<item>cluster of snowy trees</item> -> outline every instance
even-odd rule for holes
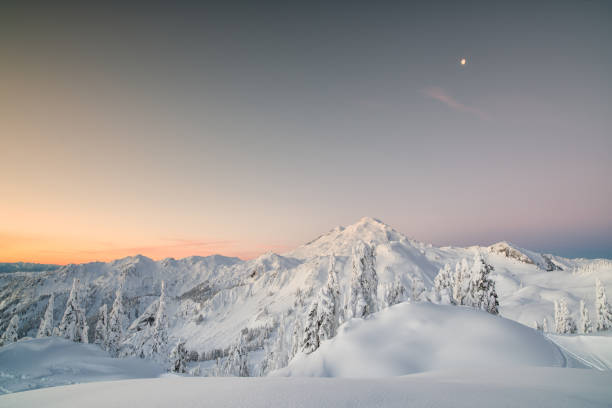
[[[558,334],[572,334],[576,333],[587,334],[597,331],[604,331],[612,328],[612,307],[608,301],[604,286],[598,278],[595,287],[595,305],[596,321],[594,325],[590,317],[589,311],[586,306],[584,300],[580,300],[579,321],[577,325],[571,314],[569,308],[565,299],[554,300],[554,332]],[[544,332],[548,332],[548,324],[545,317],[542,322],[535,322],[535,328]]]
[[[123,332],[126,325],[127,318],[124,310],[123,299],[123,285],[120,285],[116,292],[114,302],[109,315],[108,311],[107,304],[102,305],[98,312],[98,318],[95,329],[94,343],[100,345],[101,348],[108,351],[113,356],[118,356],[121,343],[123,339]]]
[[[481,254],[477,252],[471,265],[464,259],[457,263],[453,272],[447,263],[439,272],[434,281],[434,292],[436,300],[443,304],[450,304],[470,306],[497,315],[499,303],[497,294],[495,288],[495,283],[490,276],[493,267],[487,264]]]

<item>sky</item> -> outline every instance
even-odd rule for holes
[[[612,257],[612,1],[560,1],[548,2],[494,1],[470,2],[187,2],[133,6],[109,2],[102,5],[40,8],[7,2],[0,15],[0,261],[61,263],[109,260],[139,253],[156,259],[220,253],[249,259],[267,251],[285,252],[339,225],[349,225],[364,216],[376,217],[414,239],[439,245],[490,244],[504,239],[523,247],[571,257]]]

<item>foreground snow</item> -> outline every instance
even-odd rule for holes
[[[39,388],[87,382],[156,377],[165,372],[163,368],[152,362],[136,358],[116,359],[110,357],[96,345],[77,343],[63,339],[53,338],[34,339],[22,341],[0,348],[0,393],[23,391]]]
[[[559,348],[539,332],[510,320],[484,312],[462,307],[437,305],[424,302],[420,303],[402,303],[381,311],[367,319],[353,319],[342,326],[337,336],[323,343],[312,355],[298,354],[285,369],[278,370],[272,375],[299,376],[362,377],[378,377],[395,376],[428,371],[454,369],[489,368],[497,370],[515,366],[584,367],[584,365],[561,352]]]
[[[277,378],[184,378],[180,377],[95,383],[53,388],[0,396],[0,407],[26,407],[43,406],[49,408],[86,407],[90,408],[127,407],[251,407],[317,407],[468,407],[472,408],[496,406],[551,407],[609,407],[612,400],[612,373],[593,370],[557,368],[516,367],[509,369],[469,371],[444,371],[381,379]]]

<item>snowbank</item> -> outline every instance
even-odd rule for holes
[[[152,362],[136,358],[114,359],[96,345],[78,343],[54,337],[21,341],[0,348],[0,393],[5,393],[29,390],[38,388],[87,382],[156,377],[165,372],[163,368]]]
[[[424,302],[415,304],[405,303],[399,304],[373,315],[368,319],[353,319],[342,326],[336,338],[323,342],[319,349],[310,355],[298,354],[288,366],[271,374],[284,376],[357,377],[383,377],[438,370],[484,368],[504,368],[516,366],[583,366],[576,361],[567,359],[556,346],[539,332],[509,320],[483,312],[457,306],[443,306]]]
[[[548,337],[558,345],[566,355],[569,355],[590,367],[600,370],[612,370],[612,332],[608,332],[604,334],[600,333],[589,335],[557,335],[549,334]]]
[[[320,408],[333,407],[451,407],[455,408],[508,407],[609,407],[612,396],[612,373],[578,369],[521,367],[486,371],[437,372],[381,379],[297,378],[183,378],[179,377],[94,383],[44,389],[0,396],[0,407],[34,407],[59,408],[82,407],[94,408],[123,407],[214,407],[218,408],[241,407],[257,408],[282,407]]]

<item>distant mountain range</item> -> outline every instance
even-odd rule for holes
[[[39,272],[55,270],[59,268],[59,265],[49,264],[30,263],[22,262],[16,262],[14,263],[0,263],[0,273],[17,272]]]
[[[612,260],[571,259],[524,249],[504,241],[487,247],[437,247],[414,240],[378,220],[366,217],[347,227],[337,227],[310,242],[284,254],[267,253],[255,259],[246,261],[219,255],[178,259],[169,258],[158,261],[139,255],[108,262],[96,262],[58,267],[53,265],[11,264],[15,270],[42,271],[34,274],[0,274],[0,334],[4,331],[13,315],[19,315],[19,337],[35,336],[51,295],[55,296],[53,318],[56,326],[62,317],[74,279],[78,279],[83,292],[82,301],[92,342],[100,307],[106,305],[110,311],[118,288],[122,283],[126,323],[123,349],[132,354],[138,354],[142,338],[152,326],[159,301],[162,280],[165,284],[168,320],[168,348],[182,341],[199,375],[214,375],[218,358],[224,360],[234,345],[241,341],[248,356],[248,370],[251,375],[266,374],[271,368],[266,361],[272,349],[283,349],[289,357],[295,353],[296,341],[301,341],[311,307],[328,280],[329,260],[334,260],[338,283],[339,307],[346,308],[354,278],[355,259],[351,252],[362,241],[372,246],[378,291],[373,291],[372,306],[379,311],[387,306],[386,292],[390,286],[400,287],[401,301],[436,301],[433,287],[436,274],[448,264],[451,269],[466,260],[471,266],[475,257],[481,256],[492,269],[490,276],[495,283],[501,316],[531,327],[547,319],[549,332],[554,328],[554,301],[564,299],[573,318],[579,320],[580,300],[584,301],[594,317],[595,280],[599,279],[607,289],[612,288]]]

